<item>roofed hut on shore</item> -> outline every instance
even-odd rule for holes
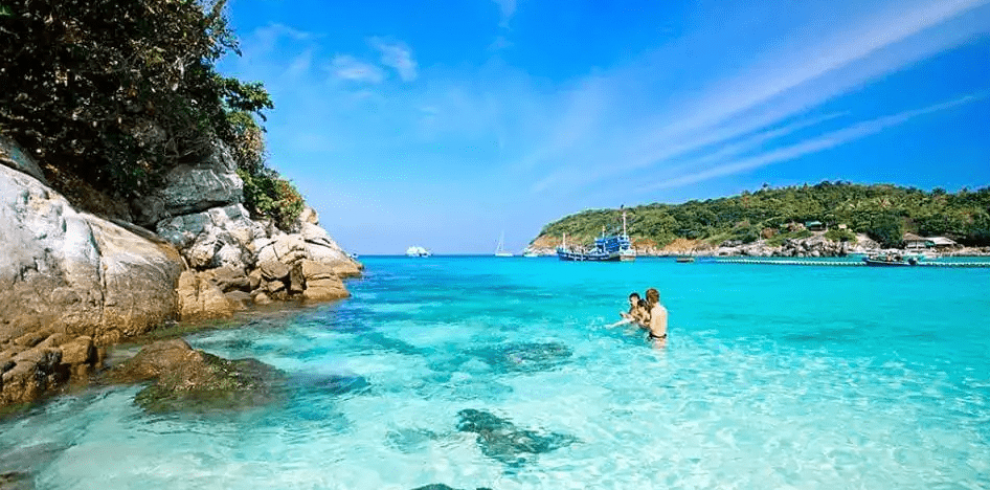
[[[957,242],[945,237],[929,237],[928,239],[932,244],[931,246],[936,250],[940,252],[953,250],[961,247]]]
[[[903,239],[906,249],[926,249],[932,246],[933,244],[930,239],[911,233],[904,233]]]

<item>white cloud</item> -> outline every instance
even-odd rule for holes
[[[380,60],[382,65],[392,68],[397,72],[402,80],[408,82],[417,79],[417,64],[412,55],[410,48],[403,43],[386,41],[380,38],[373,38],[369,41],[381,54]]]
[[[677,187],[750,170],[795,159],[810,154],[830,149],[845,143],[878,133],[885,129],[905,123],[915,118],[987,99],[988,92],[984,91],[923,108],[906,111],[893,115],[862,122],[803,141],[793,145],[773,150],[753,157],[730,161],[708,169],[665,180],[654,185],[641,188],[640,193],[660,189]]]
[[[332,74],[336,79],[354,82],[363,82],[376,84],[381,82],[384,78],[384,73],[382,69],[375,65],[361,61],[349,55],[336,55],[331,62],[330,69]]]

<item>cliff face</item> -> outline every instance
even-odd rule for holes
[[[242,183],[227,149],[218,144],[210,156],[197,163],[175,168],[156,192],[133,205],[136,224],[104,219],[80,210],[48,186],[38,165],[12,141],[0,139],[0,405],[34,400],[74,377],[83,378],[100,365],[102,348],[150,331],[166,321],[226,317],[252,303],[267,303],[273,300],[325,301],[349,295],[340,278],[359,275],[362,266],[350,258],[320,226],[316,213],[307,208],[289,234],[267,222],[253,220],[242,204]]]

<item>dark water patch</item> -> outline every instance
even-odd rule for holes
[[[371,331],[356,336],[346,343],[348,350],[355,350],[365,352],[391,352],[406,355],[411,355],[416,356],[424,354],[424,350],[397,338],[375,331]]]
[[[50,443],[43,443],[29,446],[16,448],[0,453],[0,472],[20,474],[26,475],[35,470],[47,465],[53,461],[69,448],[68,444]],[[0,489],[6,490],[6,486],[0,485]]]
[[[571,435],[518,428],[513,422],[483,410],[465,409],[458,413],[459,420],[457,430],[478,434],[476,441],[483,454],[507,465],[516,467],[535,460],[536,456],[573,444],[577,440]]]
[[[436,483],[430,484],[420,487],[416,488],[412,490],[460,490],[449,486],[445,484]],[[479,487],[475,490],[491,490],[490,488],[484,487]]]
[[[573,351],[564,344],[555,342],[545,343],[527,343],[508,343],[500,345],[469,350],[468,354],[476,357],[488,364],[497,372],[534,372],[551,370],[568,361],[573,355]]]
[[[338,396],[346,394],[359,394],[368,392],[371,386],[367,379],[361,376],[355,375],[347,375],[331,374],[327,375],[309,374],[295,374],[290,376],[287,382],[290,387],[304,393],[320,393]]]

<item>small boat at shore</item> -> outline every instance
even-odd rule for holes
[[[535,252],[530,250],[526,250],[522,255],[522,257],[527,258],[538,258],[539,256],[540,255]]]
[[[694,263],[696,259],[692,256],[682,256],[676,258],[676,262],[679,263]]]
[[[862,259],[866,266],[875,267],[908,267],[918,265],[919,261],[916,257],[909,257],[905,258],[900,256],[892,255],[885,255],[881,256],[877,256],[865,257]]]

